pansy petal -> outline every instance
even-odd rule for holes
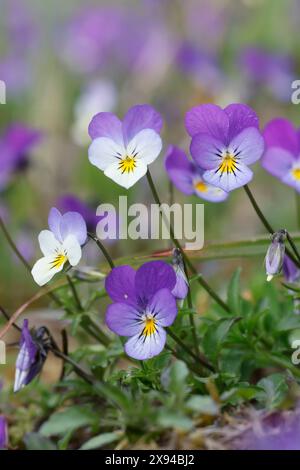
[[[222,202],[227,199],[229,194],[225,191],[222,189],[217,187],[210,184],[204,183],[201,178],[201,181],[195,181],[194,184],[194,191],[196,195],[204,200],[211,202]]]
[[[248,127],[240,132],[230,143],[228,147],[229,151],[230,152],[237,156],[237,160],[242,162],[247,165],[252,164],[262,157],[264,149],[264,140],[261,134],[256,128],[252,127]]]
[[[134,136],[127,146],[127,156],[135,155],[139,158],[143,159],[144,163],[147,165],[153,162],[157,158],[161,151],[162,147],[162,141],[158,133],[150,129],[144,129]]]
[[[42,286],[49,282],[53,277],[54,275],[62,270],[65,263],[59,263],[55,265],[54,264],[55,259],[53,255],[51,256],[47,256],[42,258],[36,262],[32,269],[31,273],[36,283],[40,286]]]
[[[176,301],[174,296],[169,289],[164,288],[155,293],[148,305],[148,309],[154,316],[159,325],[165,327],[170,326],[174,321],[177,315],[177,308]]]
[[[155,293],[161,289],[166,288],[172,291],[175,286],[176,282],[176,276],[174,270],[171,266],[166,263],[162,261],[151,261],[144,264],[137,270],[135,280],[135,285],[136,291],[141,301],[145,302],[151,299]]]
[[[228,137],[229,141],[231,140],[243,130],[249,127],[253,127],[257,129],[259,128],[259,120],[257,115],[254,110],[247,105],[238,103],[233,103],[235,104],[231,104],[224,109],[229,118],[229,128]]]
[[[114,267],[106,278],[105,283],[105,288],[107,292],[110,297],[114,302],[129,303],[134,305],[136,304],[135,281],[136,271],[132,267],[128,265]]]
[[[167,152],[165,162],[165,167],[167,172],[170,179],[177,189],[187,195],[192,195],[194,191],[193,182],[193,178],[196,171],[193,163],[189,161],[184,151],[179,148],[174,146],[170,146]]]
[[[251,180],[253,176],[253,172],[245,165],[242,163],[238,163],[238,170],[235,170],[235,172],[223,172],[223,175],[220,171],[212,170],[208,170],[203,173],[203,179],[208,183],[219,187],[225,191],[228,192],[245,185]]]
[[[164,329],[160,327],[156,327],[156,332],[150,335],[146,336],[139,334],[132,337],[126,342],[125,347],[125,351],[127,355],[135,359],[140,360],[146,360],[151,358],[159,354],[163,349],[165,345],[166,341],[166,333]]]
[[[266,145],[266,149],[274,147],[281,148],[293,155],[294,157],[298,156],[300,148],[300,144],[296,129],[291,122],[286,119],[282,118],[275,118],[268,123],[265,127],[263,133]]]
[[[225,143],[226,144],[229,127],[229,119],[226,113],[219,106],[212,104],[202,104],[204,105],[197,106],[193,108],[186,113],[185,119],[185,123],[186,129],[190,136],[192,137],[199,133],[208,134]]]
[[[107,168],[113,163],[126,154],[126,151],[124,147],[113,140],[109,138],[105,137],[95,138],[90,146],[88,150],[88,155],[90,162],[98,168],[103,171]]]
[[[123,142],[122,123],[118,117],[111,113],[107,112],[102,112],[95,115],[92,120],[89,126],[88,131],[90,136],[93,140],[97,138],[108,138],[113,141],[122,146],[123,146]]]
[[[63,249],[64,249],[69,262],[71,266],[76,266],[79,262],[81,258],[82,254],[81,246],[80,245],[77,239],[74,235],[68,235],[64,241],[63,244]]]
[[[115,333],[121,336],[133,336],[141,333],[143,326],[143,322],[141,319],[141,315],[136,309],[136,308],[128,304],[122,303],[114,303],[108,306],[106,314],[106,323],[109,329]]]
[[[299,192],[300,192],[300,180],[298,176],[296,177],[292,170],[291,170],[283,177],[281,179],[283,183],[294,188]],[[297,173],[299,170],[298,168]]]
[[[48,225],[51,231],[59,241],[62,241],[60,231],[60,224],[62,216],[62,215],[59,210],[54,207],[50,210],[48,218]]]
[[[151,129],[158,134],[160,133],[163,124],[161,115],[150,105],[145,104],[143,105],[136,105],[129,109],[124,118],[123,123],[123,134],[125,143],[127,144],[133,139],[136,134],[145,129]]]
[[[44,256],[52,255],[58,250],[61,248],[61,243],[57,240],[51,230],[44,230],[42,231],[41,231],[38,237],[40,248]]]
[[[124,171],[120,168],[120,164],[118,160],[107,167],[104,173],[105,175],[121,186],[127,189],[131,187],[140,179],[146,174],[147,170],[147,166],[142,159],[135,159],[135,166],[134,170],[130,171]]]
[[[193,158],[200,168],[207,170],[215,168],[221,163],[222,155],[226,148],[222,142],[214,137],[210,135],[206,134],[198,134],[192,138],[190,149],[191,154]]]
[[[261,163],[263,168],[271,174],[276,177],[280,179],[284,178],[289,172],[294,164],[295,160],[292,154],[286,150],[282,148],[276,147],[272,147],[267,150],[263,156]]]
[[[79,244],[82,245],[86,242],[87,236],[87,230],[86,223],[81,214],[77,212],[70,212],[72,211],[66,213],[62,216],[60,228],[61,236],[64,241],[68,235],[74,235],[77,239]]]

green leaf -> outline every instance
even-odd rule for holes
[[[83,444],[80,448],[80,450],[88,450],[100,448],[105,445],[109,444],[118,440],[120,440],[122,433],[118,432],[112,432],[108,433],[104,433],[98,436],[96,436],[92,438]]]
[[[257,399],[265,405],[269,409],[274,409],[280,405],[283,401],[286,395],[288,390],[288,386],[283,375],[278,373],[269,376],[269,377],[261,379],[257,384],[263,391],[257,395]]]
[[[178,411],[178,412],[164,410],[160,414],[158,418],[158,424],[164,428],[168,428],[175,429],[173,428],[184,430],[190,430],[193,426],[193,421]]]
[[[56,450],[56,447],[54,443],[49,439],[44,436],[40,435],[42,434],[32,432],[25,435],[24,440],[25,445],[27,450]]]
[[[239,267],[234,273],[231,279],[229,284],[227,297],[228,299],[228,304],[231,310],[232,315],[233,314],[238,315],[240,314],[240,306],[241,302],[240,295],[240,278],[241,270]]]
[[[70,432],[74,431],[81,427],[93,425],[98,419],[91,407],[76,406],[65,409],[63,412],[54,413],[47,422],[42,425],[40,431],[43,436],[65,435]]]
[[[214,416],[218,415],[219,411],[219,407],[217,403],[209,396],[192,396],[186,403],[186,407],[191,410],[194,411],[202,413],[202,414]]]
[[[220,350],[229,332],[232,327],[240,318],[235,317],[228,319],[222,319],[216,322],[209,326],[204,336],[203,341],[203,347],[206,354],[213,362],[216,362]]]

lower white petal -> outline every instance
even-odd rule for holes
[[[135,136],[129,143],[127,147],[127,154],[130,156],[137,155],[137,158],[141,158],[147,165],[153,162],[157,158],[160,153],[162,149],[162,141],[158,133],[151,129],[145,129],[136,134]]]
[[[115,162],[117,157],[123,157],[126,153],[125,148],[115,142],[111,139],[106,137],[101,137],[94,140],[90,146],[88,152],[90,162],[98,168],[103,171],[110,165]]]
[[[62,246],[67,258],[71,266],[76,266],[79,262],[82,256],[82,252],[81,247],[77,239],[74,235],[68,235],[66,239],[64,241]]]
[[[37,261],[33,267],[31,272],[34,279],[36,283],[40,286],[42,286],[49,282],[53,277],[54,275],[62,270],[64,265],[68,258],[62,259],[57,263],[57,257],[61,255],[53,255],[44,257]]]
[[[144,161],[139,159],[135,159],[135,167],[132,171],[126,172],[128,171],[122,172],[119,161],[112,164],[105,170],[104,174],[111,179],[124,188],[128,189],[132,186],[141,178],[146,174],[147,170],[147,166]]]

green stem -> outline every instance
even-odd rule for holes
[[[53,347],[51,349],[54,355],[60,358],[65,362],[69,363],[73,367],[75,372],[88,383],[92,385],[94,384],[94,381],[92,377],[84,371],[84,369],[72,359],[68,356],[63,353],[58,349],[57,349]]]
[[[269,223],[260,209],[248,185],[245,185],[244,188],[247,195],[256,213],[264,226],[268,232],[272,235],[276,232],[273,228]],[[296,266],[300,268],[300,258],[298,258],[298,252],[296,248],[297,255],[296,258],[293,254],[287,247],[286,249],[286,253],[289,258],[296,264]],[[293,241],[291,245],[291,240],[292,240],[290,236],[288,236],[288,240],[293,250],[294,250],[295,246]]]
[[[225,311],[230,312],[230,308],[218,295],[203,278],[202,276],[198,274],[197,270],[186,255],[179,242],[175,237],[173,228],[170,223],[170,235],[172,240],[174,244],[180,251],[183,259],[186,265],[190,270],[194,274],[198,275],[197,281],[208,293]],[[147,172],[147,179],[155,201],[157,205],[161,207],[161,203],[153,181],[149,169]],[[164,216],[164,214],[161,210],[160,214],[162,219]]]
[[[97,245],[100,249],[102,253],[105,257],[112,270],[115,266],[113,261],[108,252],[104,246],[101,242],[97,237],[90,233],[88,233],[89,238],[93,240]]]
[[[74,283],[70,275],[68,274],[66,274],[66,277],[72,292],[74,299],[79,311],[84,311]]]
[[[208,362],[204,356],[205,355],[200,354],[200,356],[198,356],[191,351],[175,333],[169,328],[168,327],[168,332],[171,338],[196,362],[196,364],[200,363],[206,368],[213,372],[214,372],[214,367]]]

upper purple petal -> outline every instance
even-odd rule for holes
[[[118,117],[111,113],[107,112],[100,112],[94,116],[89,126],[88,131],[91,138],[94,139],[101,137],[106,137],[111,139],[121,145],[123,145],[122,123]]]
[[[49,213],[48,220],[49,229],[52,231],[58,241],[62,242],[62,239],[60,230],[60,226],[62,218],[62,215],[59,210],[54,207],[52,207]]]
[[[152,298],[155,293],[161,289],[166,288],[172,291],[175,286],[176,282],[176,276],[174,271],[172,267],[166,263],[162,261],[151,261],[146,263],[139,268],[136,273],[135,282],[135,286],[136,292],[141,302],[146,304]]]
[[[79,244],[82,245],[86,242],[87,236],[87,230],[86,223],[82,215],[77,212],[67,212],[62,216],[60,224],[60,230],[62,241],[66,239],[68,235],[74,235],[77,239]]]
[[[165,165],[168,175],[172,182],[176,187],[186,195],[190,195],[194,193],[193,180],[195,169],[193,163],[189,161],[184,151],[179,148],[171,145],[168,149],[165,161]]]
[[[197,106],[193,108],[186,113],[185,119],[185,123],[186,129],[190,136],[192,137],[199,133],[207,134],[225,143],[226,143],[228,134],[229,126],[229,120],[228,116],[225,111],[218,106],[213,104],[202,104],[204,105]]]
[[[136,271],[132,267],[128,265],[123,266],[116,267],[112,269],[112,270],[105,280],[105,288],[108,294],[113,301],[127,304],[136,305],[137,301],[136,297],[135,284]]]
[[[297,157],[300,150],[300,144],[298,132],[295,128],[291,122],[286,119],[282,118],[275,118],[268,123],[265,127],[263,132],[264,140],[265,138],[266,149],[273,147],[278,147],[290,152],[293,156]]]
[[[151,106],[146,104],[141,105],[136,105],[129,109],[126,114],[123,121],[123,132],[125,144],[126,144],[137,134],[144,129],[153,129],[155,132],[160,133],[163,123],[161,115]]]
[[[238,134],[244,129],[250,127],[254,127],[258,129],[259,127],[259,120],[257,115],[253,109],[248,106],[244,104],[231,104],[224,109],[229,118],[229,124],[228,139],[229,141]]]

